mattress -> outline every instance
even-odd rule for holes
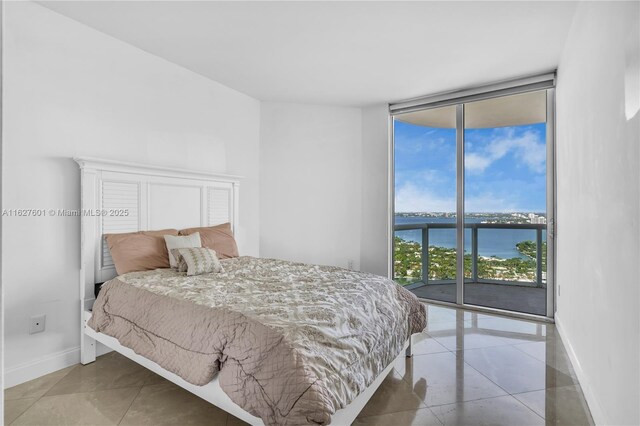
[[[148,358],[193,384],[205,385],[217,375],[222,389],[235,403],[267,424],[328,424],[333,413],[351,403],[397,357],[410,336],[423,330],[426,324],[425,308],[415,296],[389,279],[378,276],[340,268],[249,257],[223,260],[224,273],[187,276],[169,268],[124,274],[104,284],[93,307],[93,313],[88,325],[96,331],[117,338],[121,344]]]

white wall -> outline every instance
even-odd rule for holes
[[[389,198],[388,184],[389,162],[389,118],[387,105],[379,105],[362,109],[362,225],[360,241],[361,249],[361,270],[387,277],[389,270],[389,212],[388,208]]]
[[[4,304],[3,298],[2,267],[2,252],[1,229],[3,220],[0,215],[0,371],[0,397],[0,418],[4,419],[4,359],[4,312],[3,308]],[[3,177],[1,173],[1,169],[3,150],[0,136],[0,209],[2,209],[2,187]],[[2,46],[3,40],[3,33],[2,29],[3,25],[3,4],[0,4],[0,46]],[[0,75],[2,74],[3,68],[1,51],[0,54]],[[2,114],[0,114],[0,134],[2,131]],[[0,78],[0,95],[2,92],[2,82]]]
[[[33,3],[6,1],[4,15],[4,76],[3,115],[4,123],[3,194],[4,208],[79,209],[79,172],[72,156],[90,156],[241,175],[239,248],[243,254],[259,255],[259,193],[258,189],[260,105],[258,101],[96,31]],[[2,260],[5,291],[5,362],[7,386],[77,361],[79,340],[79,218],[45,217],[40,218],[4,217],[2,230],[3,246]],[[47,314],[47,331],[40,334],[28,335],[28,318],[37,314]]]
[[[260,173],[261,188],[260,195],[260,252],[262,257],[272,257],[305,262],[347,267],[350,259],[355,269],[359,269],[360,257],[361,186],[361,109],[351,108],[263,102],[261,110]]]
[[[587,2],[579,5],[559,66],[557,93],[557,217],[558,224],[557,269],[558,300],[557,322],[567,347],[574,359],[579,377],[596,423],[611,425],[640,425],[639,403],[640,399],[640,295],[639,291],[640,229],[640,174],[640,113],[629,119],[625,116],[625,104],[638,96],[638,85],[625,83],[625,71],[633,56],[638,54],[640,12],[638,3]]]

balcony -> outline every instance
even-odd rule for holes
[[[546,245],[545,238],[546,224],[465,223],[465,286],[464,299],[465,303],[542,315],[546,315]],[[394,269],[394,279],[421,298],[445,301],[455,303],[456,299],[456,249],[440,247],[429,243],[432,231],[450,229],[451,236],[455,236],[456,223],[411,223],[413,224],[395,224]],[[480,243],[492,233],[507,232],[511,230],[531,230],[530,238],[517,244],[519,256],[510,258],[491,256],[481,256],[479,252]],[[408,241],[402,238],[403,231],[420,231],[420,242]]]

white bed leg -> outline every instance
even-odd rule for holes
[[[408,340],[408,342],[409,342],[405,353],[406,357],[412,357],[412,337],[414,336],[410,336]]]
[[[96,340],[88,336],[82,331],[81,338],[81,343],[80,347],[81,353],[81,364],[85,365],[94,362],[96,359]],[[86,327],[86,325],[83,326]]]

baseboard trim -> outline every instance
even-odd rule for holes
[[[54,372],[74,365],[80,363],[80,347],[76,347],[47,355],[42,357],[7,369],[4,373],[4,388],[6,389]],[[99,343],[96,350],[98,356],[112,351],[111,349]]]
[[[594,389],[589,379],[584,372],[570,340],[563,327],[561,316],[556,313],[555,318],[555,325],[561,339],[567,351],[570,361],[578,379],[593,419],[596,425],[607,425],[606,417],[602,408],[595,394]]]
[[[18,365],[7,369],[4,373],[4,389],[15,386],[42,376],[79,363],[80,357],[80,347],[76,347],[58,352],[30,361]]]

